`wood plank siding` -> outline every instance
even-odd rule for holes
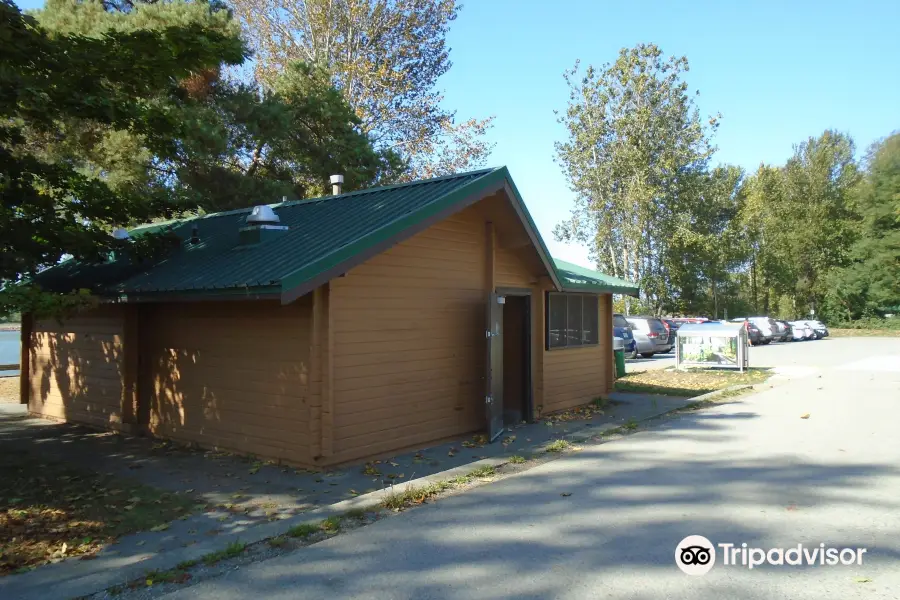
[[[124,379],[123,327],[124,322],[122,306],[104,306],[63,322],[52,319],[34,321],[28,340],[28,363],[27,368],[29,412],[42,417],[79,422],[98,427],[118,427],[122,421],[121,407]]]
[[[477,204],[401,243],[331,282],[331,308],[333,312],[334,450],[333,463],[372,455],[483,429],[484,421],[486,235],[484,213]],[[537,279],[512,250],[496,247],[496,286],[529,287]]]
[[[509,419],[530,418],[525,345],[530,338],[531,404],[536,416],[585,404],[612,389],[611,295],[599,296],[599,346],[546,350],[546,294],[553,286],[540,256],[503,191],[488,197],[379,254],[285,306],[274,300],[137,303],[102,306],[65,322],[35,320],[23,330],[22,367],[28,378],[21,392],[33,414],[101,427],[127,428],[185,442],[309,466],[325,466],[377,456],[484,429],[487,357],[485,337],[487,301],[496,289],[511,297],[504,332],[506,373],[510,380],[504,394]],[[531,319],[526,323],[524,311],[529,290]]]
[[[140,331],[142,396],[149,399],[148,427],[152,434],[210,447],[286,460],[295,463],[309,464],[310,460],[308,385],[311,333],[311,298],[309,294],[287,307],[271,302],[218,302],[153,305],[145,307]]]
[[[599,295],[598,309],[599,337],[600,345],[575,348],[546,349],[546,340],[543,345],[542,414],[570,409],[590,402],[601,394],[609,393],[612,389],[611,367],[612,363],[611,345],[612,333],[611,294]],[[541,337],[545,341],[546,331],[545,314],[542,309]]]

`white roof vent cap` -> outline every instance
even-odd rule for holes
[[[280,219],[271,207],[267,205],[259,205],[254,207],[246,219],[247,224],[272,224],[279,223]]]
[[[130,238],[129,234],[127,230],[123,228],[115,228],[112,233],[112,237],[117,240],[125,240]]]

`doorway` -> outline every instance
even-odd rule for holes
[[[501,290],[497,294],[504,294],[503,317],[503,416],[504,426],[509,426],[532,420],[531,400],[531,339],[530,290]]]

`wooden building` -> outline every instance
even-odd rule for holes
[[[223,213],[132,230],[131,237],[162,231],[178,243],[168,255],[151,263],[138,263],[124,255],[97,266],[66,262],[41,274],[38,282],[50,289],[90,289],[105,300],[97,307],[65,320],[27,318],[23,330],[22,398],[33,415],[146,434],[316,467],[357,460],[477,431],[496,436],[506,424],[581,405],[611,390],[613,381],[611,293],[637,294],[633,284],[552,259],[505,167],[326,197]]]

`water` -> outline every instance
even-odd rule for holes
[[[18,364],[20,361],[20,331],[0,331],[0,364]],[[18,375],[18,371],[0,371],[0,376],[5,376]]]

